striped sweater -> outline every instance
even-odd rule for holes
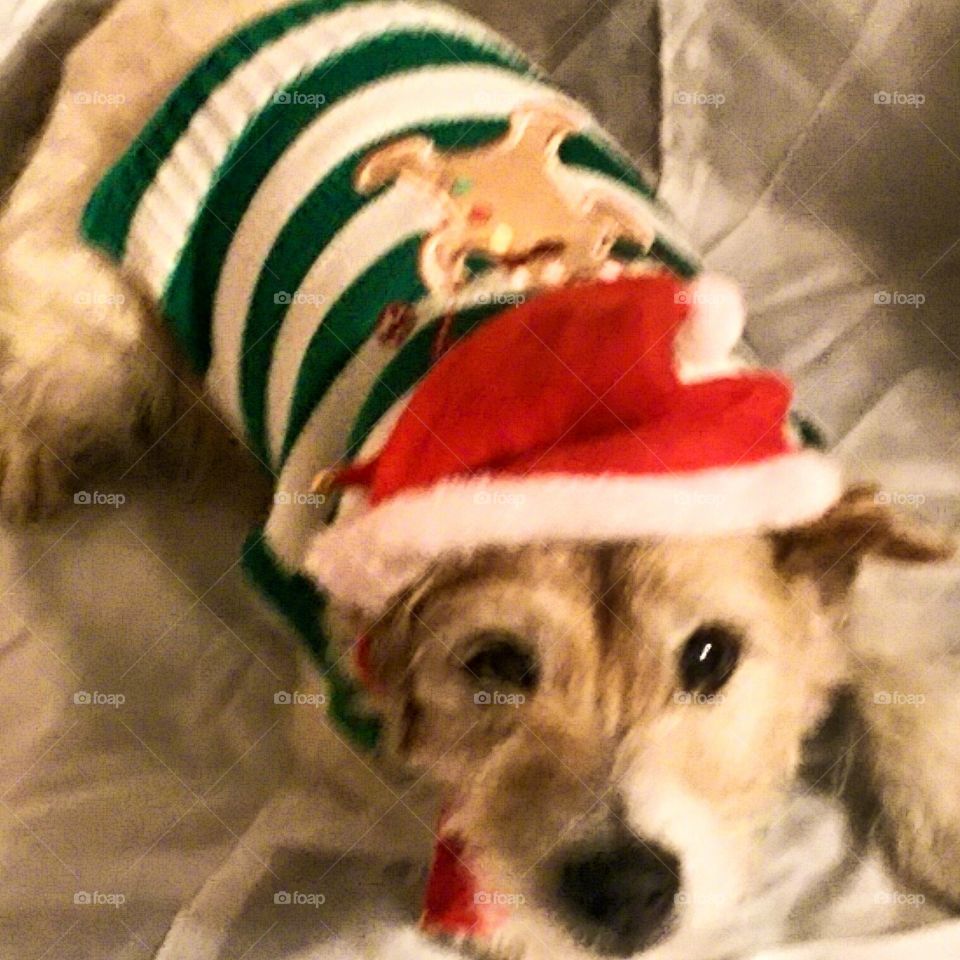
[[[429,368],[440,324],[454,340],[499,311],[517,295],[501,270],[479,270],[455,301],[440,302],[425,288],[417,266],[420,246],[444,214],[436,202],[398,182],[365,197],[352,186],[357,164],[376,147],[401,135],[424,133],[442,150],[478,146],[504,135],[511,112],[527,102],[566,100],[515,49],[485,27],[449,7],[402,0],[309,0],[280,9],[244,27],[212,51],[180,84],[97,187],[86,208],[81,229],[86,239],[117,261],[154,297],[180,345],[205,381],[211,399],[276,479],[275,503],[265,526],[248,543],[247,568],[308,639],[332,685],[333,713],[361,740],[372,743],[377,731],[326,650],[319,624],[323,601],[298,571],[308,539],[328,518],[325,505],[308,493],[317,472],[344,457],[373,455],[412,388]],[[658,235],[650,254],[685,275],[693,272],[692,257],[627,156],[601,129],[594,124],[564,141],[559,158],[572,174],[603,183],[655,224]],[[405,338],[383,335],[383,310],[397,303],[409,305],[413,319]]]

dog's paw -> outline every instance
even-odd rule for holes
[[[11,429],[4,423],[0,437],[0,516],[8,522],[21,524],[45,518],[66,505],[69,501],[75,477],[70,465],[39,438],[25,429]]]

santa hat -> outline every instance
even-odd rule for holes
[[[733,284],[709,276],[687,283],[666,272],[558,288],[494,316],[444,354],[417,386],[376,454],[338,473],[349,493],[336,521],[313,539],[306,568],[332,596],[369,612],[376,613],[441,557],[466,555],[480,548],[557,541],[613,542],[648,537],[702,537],[787,528],[819,517],[838,499],[841,489],[837,469],[818,452],[801,449],[789,426],[791,386],[777,373],[741,367],[729,357],[743,327],[743,305]]]

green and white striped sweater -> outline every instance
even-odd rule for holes
[[[118,261],[154,296],[177,339],[206,382],[212,399],[277,479],[275,504],[264,530],[251,538],[246,560],[255,577],[307,637],[333,681],[334,713],[362,739],[372,740],[376,728],[359,717],[349,687],[326,657],[317,619],[322,601],[297,571],[308,539],[324,518],[306,493],[316,472],[343,458],[374,453],[409,392],[432,364],[431,347],[442,315],[453,315],[452,336],[462,335],[505,306],[495,273],[481,278],[455,303],[436,303],[424,287],[417,267],[420,245],[443,216],[437,203],[400,183],[363,197],[351,185],[356,166],[373,148],[400,135],[423,132],[442,149],[474,147],[503,136],[512,110],[525,103],[563,98],[515,49],[482,25],[449,7],[400,0],[308,0],[278,10],[243,28],[210,53],[181,83],[95,190],[81,224],[85,238]],[[572,173],[613,188],[658,227],[652,254],[685,275],[693,272],[693,258],[627,156],[595,125],[565,140],[559,157]],[[417,305],[416,326],[401,347],[376,336],[377,321],[385,306],[398,301]]]

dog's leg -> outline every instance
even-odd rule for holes
[[[133,140],[166,96],[205,52],[240,25],[283,4],[287,0],[232,0],[215,3],[190,3],[183,0],[119,0],[101,22],[68,56],[56,104],[35,152],[11,196],[0,225],[0,513],[20,520],[46,512],[61,502],[87,459],[105,449],[122,471],[183,416],[185,425],[173,432],[174,451],[208,430],[213,420],[178,373],[151,316],[118,268],[82,245],[77,233],[82,211],[95,185]],[[149,44],[154,37],[163,37],[163,44]]]
[[[224,862],[205,882],[189,905],[178,914],[154,960],[216,960],[229,936],[231,925],[238,917],[250,897],[271,870],[270,857],[278,847],[278,834],[281,841],[289,839],[298,825],[306,835],[296,838],[308,842],[316,835],[316,825],[304,815],[302,807],[310,807],[301,797],[281,795],[276,797],[263,808]]]
[[[291,812],[283,798],[267,804],[222,866],[210,876],[188,907],[177,916],[154,960],[216,960],[229,935],[231,925],[237,918],[249,898],[269,871],[269,858],[273,849],[271,845],[276,833],[278,818],[288,818]]]
[[[881,822],[895,866],[908,879],[955,907],[960,906],[960,741],[956,738],[960,720],[960,660],[951,652],[926,653],[911,646],[908,632],[895,652],[874,649],[868,637],[859,637],[846,667],[866,733],[849,749],[861,744],[880,811]],[[838,630],[849,613],[849,591],[864,555],[917,564],[947,561],[955,551],[952,537],[890,510],[873,486],[854,486],[818,521],[775,537],[778,566],[796,588],[816,595]]]
[[[0,232],[4,248],[0,268],[0,508],[7,519],[22,520],[41,515],[58,506],[78,479],[87,461],[109,452],[122,472],[190,406],[189,391],[184,390],[157,336],[147,309],[115,269],[76,243],[39,228],[8,239]]]
[[[106,451],[123,471],[196,401],[182,388],[147,308],[116,267],[83,245],[78,235],[81,213],[96,182],[133,139],[158,103],[209,41],[232,26],[227,10],[176,4],[169,0],[121,2],[69,57],[57,101],[34,154],[12,194],[0,224],[0,511],[9,518],[25,519],[47,512],[61,502],[89,458]],[[164,48],[148,58],[134,55],[140,42],[149,36],[165,36]],[[269,5],[258,0],[234,5],[243,8]],[[189,15],[195,9],[194,23],[181,24]],[[111,95],[93,101],[92,92]]]
[[[956,734],[960,726],[960,665],[946,657],[940,662],[910,663],[906,656],[901,664],[882,664],[866,673],[870,680],[859,689],[860,710],[866,724],[869,758],[882,815],[884,832],[897,866],[907,878],[954,907],[960,904],[960,743]]]
[[[417,820],[404,815],[405,802],[417,803],[405,793],[387,791],[381,808],[366,811],[356,796],[344,806],[345,797],[338,793],[323,795],[323,791],[303,785],[277,794],[267,802],[217,870],[208,877],[191,902],[178,913],[154,960],[218,960],[232,928],[259,887],[272,877],[280,882],[271,865],[273,856],[280,850],[328,851],[337,862],[348,855],[384,858],[384,865],[390,862],[421,865],[430,848],[429,832],[409,829]]]

